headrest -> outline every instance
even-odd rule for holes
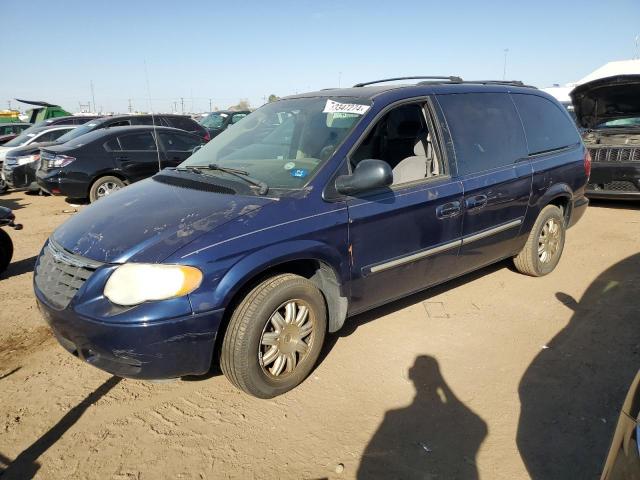
[[[426,152],[423,141],[419,140],[415,145],[413,151],[415,156],[426,156]]]

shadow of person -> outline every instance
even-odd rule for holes
[[[358,471],[357,479],[396,479],[453,478],[470,479],[479,478],[475,461],[477,452],[488,431],[486,423],[460,401],[442,378],[437,361],[433,357],[424,355],[416,358],[414,365],[409,369],[409,377],[414,384],[416,393],[413,403],[408,407],[387,412],[380,426],[365,449]]]
[[[618,416],[627,391],[640,364],[640,255],[636,254],[616,264],[599,275],[590,285],[579,302],[559,291],[555,296],[574,312],[569,324],[547,344],[549,348],[541,350],[527,369],[519,385],[521,409],[517,434],[517,443],[520,453],[532,479],[598,478],[602,469]]]
[[[11,463],[8,458],[0,454],[0,476],[2,480],[13,479],[29,479],[34,477],[40,468],[40,463],[36,460],[59,440],[64,433],[72,426],[76,423],[88,408],[99,400],[118,384],[123,379],[113,376],[107,380],[95,390],[85,397],[82,401],[63,416],[57,423],[30,446],[18,455]]]

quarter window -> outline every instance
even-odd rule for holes
[[[527,156],[525,139],[521,123],[513,103],[507,94],[497,93],[465,93],[461,94],[438,95],[438,100],[443,110],[453,141],[459,174],[475,173],[512,164],[517,160]]]
[[[522,119],[528,144],[529,154],[537,154],[577,144],[580,140],[577,130],[568,115],[559,107],[547,99],[536,95],[518,94],[511,94]]]
[[[244,113],[240,113],[242,114],[234,114],[231,119],[231,123],[234,124],[241,120],[242,119],[248,115]]]

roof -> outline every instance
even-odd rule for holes
[[[514,91],[514,89],[530,89],[535,88],[518,81],[484,80],[477,80],[465,81],[461,79],[455,80],[435,79],[418,83],[382,84],[371,82],[363,86],[356,86],[348,88],[331,88],[284,97],[283,99],[305,98],[312,97],[346,97],[367,99],[371,100],[385,93],[406,89],[408,95],[415,95],[435,93],[454,93],[486,91],[498,92],[503,91]],[[414,77],[417,79],[430,77]],[[449,77],[453,79],[458,77]]]
[[[603,78],[622,75],[640,75],[640,59],[631,60],[615,61],[607,63],[584,77],[575,84],[579,85]]]

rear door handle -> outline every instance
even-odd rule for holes
[[[436,214],[437,218],[441,219],[453,217],[458,215],[461,211],[461,205],[459,201],[455,201],[441,205],[436,208]]]
[[[129,158],[128,156],[118,156],[117,155],[116,160],[122,161],[126,161],[130,159]]]
[[[465,199],[465,205],[468,210],[480,209],[484,207],[487,203],[487,195],[480,195],[472,197]]]

